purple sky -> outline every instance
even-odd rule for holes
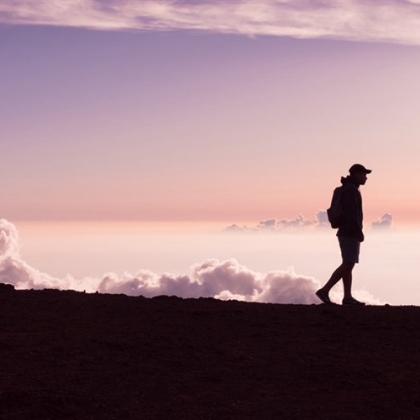
[[[328,205],[331,192],[352,163],[360,162],[375,169],[364,189],[367,217],[372,220],[391,212],[397,222],[417,222],[420,212],[418,163],[420,122],[417,116],[420,66],[420,3],[413,1],[344,2],[302,2],[274,1],[265,3],[244,1],[164,2],[104,1],[72,1],[3,1],[0,6],[0,122],[2,130],[2,216],[12,220],[109,220],[225,220],[235,222],[297,216],[301,212],[310,218]]]

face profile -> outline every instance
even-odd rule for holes
[[[355,164],[350,167],[349,172],[352,179],[359,185],[365,185],[365,184],[367,180],[367,174],[370,174],[372,171],[364,166],[360,164]]]
[[[364,172],[358,172],[353,175],[354,179],[356,180],[359,185],[365,185],[365,184],[367,180],[367,174]]]

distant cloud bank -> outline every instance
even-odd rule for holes
[[[76,279],[69,275],[64,278],[55,278],[28,265],[20,256],[18,233],[14,225],[6,220],[0,219],[0,282],[14,285],[17,289],[43,289],[48,288],[64,290],[69,289],[80,291],[121,294],[150,297],[161,295],[173,295],[184,298],[212,297],[224,300],[232,299],[253,302],[281,303],[286,304],[306,304],[319,303],[314,293],[320,286],[318,281],[311,277],[297,274],[292,270],[263,273],[255,272],[240,264],[234,259],[223,261],[209,259],[192,267],[189,275],[164,274],[160,275],[147,270],[140,270],[134,275],[127,273],[120,277],[113,273],[109,273],[100,278],[92,278]],[[381,303],[365,291],[360,291],[355,294],[373,305]]]
[[[314,219],[306,219],[303,215],[299,214],[295,219],[279,219],[274,218],[261,221],[254,226],[241,225],[237,224],[233,224],[225,228],[223,232],[232,233],[245,233],[249,232],[274,233],[307,231],[309,229],[320,229],[331,228],[328,219],[327,212],[324,210],[320,210],[316,215]],[[376,229],[388,229],[392,227],[393,217],[390,213],[386,213],[378,219],[370,224],[369,227]]]
[[[147,31],[192,30],[231,34],[239,34],[251,36],[266,35],[306,39],[319,38],[377,42],[388,42],[413,45],[420,45],[420,1],[416,0],[325,0],[321,1],[305,0],[274,0],[266,1],[244,0],[139,0],[4,0],[0,2],[0,22],[10,24],[33,25],[46,25],[80,27],[101,30],[142,30]]]
[[[233,224],[225,228],[224,232],[266,232],[264,233],[273,232],[294,232],[309,228],[322,228],[329,227],[326,211],[320,210],[317,214],[315,219],[306,219],[303,215],[299,214],[295,219],[284,219],[278,220],[274,218],[261,221],[255,226],[252,226]]]

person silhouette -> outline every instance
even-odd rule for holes
[[[363,226],[363,220],[362,197],[358,187],[366,183],[367,177],[372,171],[359,164],[353,164],[349,170],[349,176],[341,178],[342,188],[340,200],[344,215],[343,221],[339,224],[337,235],[340,247],[342,258],[342,263],[332,274],[330,278],[324,286],[315,292],[316,296],[325,304],[332,304],[329,296],[330,291],[342,278],[344,290],[343,305],[365,305],[365,303],[357,300],[352,296],[352,272],[355,264],[359,262],[360,244],[364,241]]]

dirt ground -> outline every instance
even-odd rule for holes
[[[0,420],[119,419],[242,419],[420,419],[420,307],[349,307],[318,305],[289,305],[224,302],[212,299],[182,299],[174,297],[143,298],[120,295],[88,294],[65,291],[16,291],[10,286],[0,285]]]

